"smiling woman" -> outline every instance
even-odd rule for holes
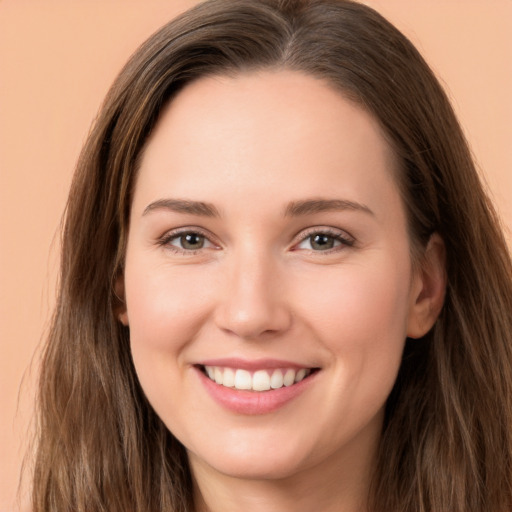
[[[425,63],[406,38],[369,7],[343,0],[209,0],[162,28],[132,57],[113,86],[81,156],[69,200],[63,243],[61,292],[40,378],[40,426],[33,498],[34,511],[314,511],[500,512],[512,508],[512,274],[510,258],[491,206],[482,189],[460,129],[444,93]]]
[[[425,276],[412,270],[405,213],[393,175],[393,155],[375,119],[321,81],[296,71],[248,71],[234,78],[216,77],[200,79],[182,90],[164,111],[142,154],[130,215],[130,226],[123,272],[119,276],[118,294],[125,304],[120,318],[129,329],[133,360],[141,386],[155,411],[172,433],[187,447],[193,474],[215,471],[216,484],[228,488],[233,478],[287,480],[299,474],[315,487],[329,478],[334,461],[340,483],[330,497],[336,508],[358,509],[358,503],[345,502],[347,489],[356,489],[367,480],[383,421],[384,404],[396,378],[406,336],[419,331],[419,311],[430,311],[429,318],[421,318],[422,335],[430,328],[440,309],[445,286],[441,258],[434,260],[436,285],[425,291]],[[161,196],[187,198],[188,208],[176,208],[176,200],[143,215]],[[278,499],[272,491],[272,502],[282,511],[298,501],[293,491]],[[217,214],[205,216],[200,208],[189,208],[193,200],[212,202]],[[196,480],[203,497],[204,481]],[[314,413],[315,423],[306,421]]]

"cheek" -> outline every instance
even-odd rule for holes
[[[208,283],[209,276],[190,267],[172,267],[160,264],[152,265],[150,261],[136,258],[132,253],[132,258],[126,262],[125,275],[125,292],[132,358],[140,384],[153,407],[162,418],[168,417],[169,403],[173,404],[172,410],[180,408],[180,399],[171,390],[181,389],[187,367],[184,355],[189,344],[196,339],[208,315],[211,300],[207,291],[212,289],[212,283]]]
[[[135,344],[142,343],[149,348],[165,351],[176,343],[182,343],[194,336],[200,327],[207,314],[210,301],[208,290],[212,288],[208,281],[208,275],[195,269],[165,267],[151,268],[145,272],[138,269],[148,268],[147,263],[138,265],[136,260],[127,265],[125,281],[127,310],[131,337]]]
[[[409,299],[410,268],[406,259],[403,265],[383,260],[367,265],[356,265],[330,270],[323,280],[313,279],[303,288],[296,302],[304,305],[303,316],[308,319],[310,327],[330,353],[337,374],[346,384],[347,388],[362,400],[385,399],[394,383],[399,366],[406,337]]]
[[[358,265],[348,265],[340,269],[333,268],[320,279],[317,275],[303,281],[302,292],[298,291],[301,296],[296,302],[306,304],[311,320],[334,334],[337,339],[357,339],[359,334],[367,332],[397,334],[404,335],[409,304],[409,291],[410,273],[407,263],[402,268],[398,265],[382,263],[378,264]],[[375,339],[367,339],[367,343],[376,341]]]

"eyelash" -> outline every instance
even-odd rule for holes
[[[319,250],[307,249],[309,252],[317,254],[330,254],[342,250],[346,247],[351,247],[355,245],[355,240],[347,234],[330,228],[318,228],[316,227],[306,230],[298,241],[293,244],[293,248],[298,246],[315,235],[325,235],[340,243],[338,245],[326,250]],[[205,248],[195,249],[183,249],[170,244],[171,242],[185,235],[198,235],[203,238],[215,247],[217,245],[210,240],[209,236],[199,228],[187,228],[172,231],[165,234],[158,241],[158,245],[166,248],[176,253],[193,256],[200,252]]]
[[[330,228],[315,227],[307,229],[301,236],[300,240],[294,244],[294,248],[316,235],[325,235],[340,243],[338,246],[325,250],[320,250],[306,249],[311,253],[326,255],[342,250],[347,247],[353,247],[356,241],[349,235],[343,232]]]
[[[171,245],[172,241],[182,236],[191,234],[198,235],[202,237],[214,246],[217,245],[212,242],[207,234],[198,228],[187,228],[185,229],[180,229],[169,232],[163,235],[158,241],[158,245],[159,245],[168,249],[175,253],[187,255],[194,255],[199,253],[203,248],[197,249],[189,249],[191,250],[184,249]]]

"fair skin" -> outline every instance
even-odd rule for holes
[[[390,148],[374,118],[318,79],[300,73],[282,70],[203,78],[184,88],[165,110],[144,151],[132,205],[124,275],[116,285],[127,306],[118,317],[130,328],[131,348],[139,381],[156,412],[188,451],[198,511],[296,512],[363,511],[383,420],[384,405],[395,381],[406,336],[420,337],[430,329],[441,306],[444,287],[441,242],[435,236],[427,249],[424,267],[413,271],[404,209],[394,177],[396,165]],[[288,372],[293,381],[283,382]]]

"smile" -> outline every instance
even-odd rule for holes
[[[215,366],[204,366],[204,372],[209,379],[222,386],[239,390],[254,391],[260,392],[278,389],[291,386],[302,381],[312,373],[313,369],[307,368],[294,369],[292,368],[262,369],[251,372],[245,369]]]
[[[236,358],[224,358],[200,362],[193,365],[196,374],[207,392],[213,400],[223,408],[238,414],[249,415],[258,415],[271,413],[277,410],[306,393],[306,389],[311,389],[321,372],[319,367],[308,367],[292,362],[272,359],[248,360]]]

